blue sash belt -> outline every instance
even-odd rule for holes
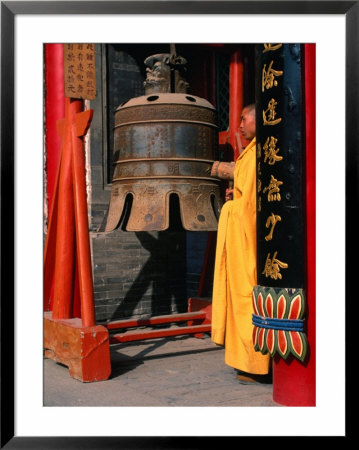
[[[293,331],[302,332],[304,328],[304,320],[287,319],[283,319],[264,317],[259,316],[255,314],[252,314],[252,324],[258,327],[263,328],[288,331]]]

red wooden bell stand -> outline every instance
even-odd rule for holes
[[[110,331],[124,330],[110,336],[110,344],[112,344],[142,340],[183,335],[193,335],[198,338],[202,338],[202,333],[211,331],[211,303],[210,299],[198,298],[190,298],[188,301],[188,313],[182,313],[151,317],[147,319],[127,319],[110,322],[106,324],[106,328]],[[154,328],[159,325],[169,324],[184,323],[184,325],[175,327],[171,326],[164,328]]]
[[[44,356],[68,367],[70,376],[83,382],[90,382],[107,380],[111,373],[110,353],[109,344],[109,334],[107,329],[103,326],[97,325],[83,328],[81,319],[77,318],[63,319],[52,319],[52,312],[44,312]]]

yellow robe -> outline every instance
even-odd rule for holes
[[[255,284],[257,275],[256,270],[256,148],[254,138],[237,159],[234,172],[234,185],[233,200],[226,202],[221,211],[218,228],[212,306],[212,326],[211,339],[217,344],[225,346],[225,363],[230,366],[252,374],[267,374],[269,367],[269,355],[264,355],[254,350],[252,336],[253,329],[252,320],[252,291]]]

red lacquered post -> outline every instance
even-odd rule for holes
[[[241,50],[238,50],[231,55],[230,65],[229,84],[229,142],[233,149],[234,153],[234,161],[239,157],[239,150],[237,142],[237,138],[241,139],[241,143],[243,148],[248,144],[239,134],[239,127],[241,120],[241,114],[243,107],[243,79],[244,67]]]
[[[46,168],[47,190],[48,208],[50,212],[54,192],[56,176],[58,171],[62,145],[61,138],[57,131],[57,121],[63,118],[65,114],[64,74],[63,55],[63,44],[45,44],[45,76],[46,92],[45,103],[46,113],[45,117],[46,137]]]
[[[62,141],[57,129],[57,121],[64,117],[65,109],[64,85],[63,44],[45,44],[45,84],[46,88],[45,103],[45,135],[46,157],[47,204],[48,214],[48,232],[45,245],[44,254],[44,311],[52,309],[51,289],[53,286],[53,277],[55,262],[56,235],[57,209],[56,200],[61,155]]]

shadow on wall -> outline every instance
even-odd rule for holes
[[[135,317],[142,318],[158,315],[187,312],[188,298],[196,293],[200,276],[207,239],[207,232],[187,232],[182,227],[179,210],[179,204],[177,196],[170,196],[170,226],[168,230],[162,231],[140,232],[126,232],[121,226],[112,232],[108,233],[92,233],[92,240],[94,271],[94,283],[96,318],[98,322]]]
[[[135,313],[137,302],[145,300],[144,309],[153,315],[168,313],[175,311],[180,312],[186,311],[187,307],[186,288],[186,262],[185,247],[186,241],[184,232],[168,231],[157,232],[157,237],[148,232],[136,232],[135,234],[142,248],[148,252],[149,256],[147,260],[126,293],[123,300],[114,314],[116,317],[121,315],[122,311],[126,312],[126,317]]]

